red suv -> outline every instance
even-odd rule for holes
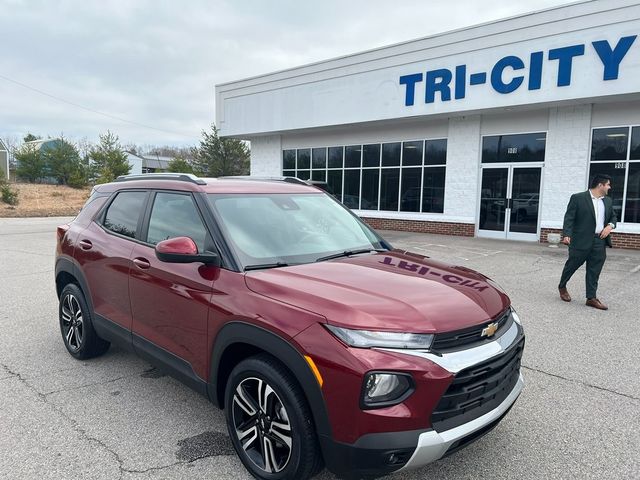
[[[105,353],[112,341],[124,345],[203,394],[225,410],[229,434],[240,459],[251,474],[258,479],[308,479],[325,466],[339,476],[357,478],[382,475],[427,464],[460,449],[489,431],[505,416],[523,388],[520,365],[524,344],[523,328],[504,291],[480,273],[394,248],[331,196],[298,180],[206,179],[180,174],[124,176],[113,183],[97,186],[76,220],[57,229],[56,287],[59,298],[59,322],[64,344],[71,355],[82,360]]]

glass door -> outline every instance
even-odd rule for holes
[[[487,167],[482,169],[482,177],[480,203],[479,227],[479,233],[482,232],[483,236],[497,238],[505,238],[506,226],[506,212],[508,193],[509,168],[503,168]]]
[[[480,197],[480,210],[478,222],[478,235],[484,237],[533,241],[538,241],[538,226],[541,173],[541,167],[535,167],[510,165],[497,167],[491,166],[484,166],[482,170],[482,177]]]
[[[514,239],[531,240],[538,241],[538,226],[541,171],[541,167],[512,167],[510,197],[508,204],[509,210],[509,219],[507,233],[507,238]]]

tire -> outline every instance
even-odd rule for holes
[[[76,284],[67,284],[61,292],[59,304],[59,323],[64,344],[70,354],[80,360],[92,358],[103,354],[109,349],[110,343],[99,337],[93,328],[92,315],[81,289]]]
[[[245,467],[255,478],[263,480],[307,480],[320,471],[323,465],[312,417],[306,400],[297,382],[284,366],[272,357],[265,354],[249,358],[239,363],[232,371],[227,382],[225,394],[225,413],[229,434],[235,449]]]

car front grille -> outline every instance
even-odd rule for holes
[[[463,347],[467,348],[476,344],[480,344],[494,340],[500,336],[509,329],[513,321],[511,314],[511,310],[507,309],[506,311],[500,314],[497,318],[479,325],[460,330],[436,334],[434,338],[431,350],[443,353],[459,349]],[[490,337],[482,336],[483,330],[493,323],[497,323],[497,331]]]
[[[522,355],[524,347],[524,338],[523,338],[506,352],[485,362],[473,366],[459,372],[432,413],[431,420],[433,428],[437,431],[445,431],[463,424],[489,412],[499,406],[507,397],[518,381]]]

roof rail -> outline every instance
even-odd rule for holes
[[[148,173],[144,174],[123,175],[116,178],[115,182],[120,182],[138,180],[174,180],[192,183],[199,185],[206,185],[206,182],[202,179],[192,174],[176,173]]]
[[[221,176],[220,179],[244,180],[259,181],[275,181],[305,185],[310,185],[307,181],[294,177],[284,176]]]

